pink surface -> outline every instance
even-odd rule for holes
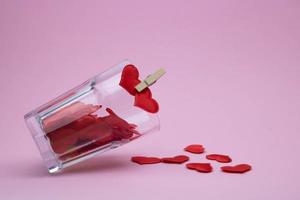
[[[20,1],[1,0],[0,5],[0,77],[1,89],[0,108],[1,112],[0,169],[0,199],[185,199],[270,199],[274,200],[299,199],[300,131],[300,2],[295,0],[283,1],[112,1]],[[93,75],[126,58],[131,60],[140,68],[144,77],[159,67],[164,67],[168,74],[152,88],[154,96],[160,103],[161,131],[103,155],[82,163],[62,174],[54,175],[47,174],[35,145],[23,121],[23,114],[62,93]],[[173,165],[161,164],[149,166],[140,166],[129,161],[132,155],[169,156],[183,153],[182,148],[191,143],[200,143],[206,146],[208,153],[230,154],[234,164],[247,162],[253,166],[253,170],[245,175],[226,174],[219,171],[220,164],[213,162],[214,172],[210,174],[202,174],[185,169],[184,165]],[[193,162],[206,161],[203,155],[190,155]]]

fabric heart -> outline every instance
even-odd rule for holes
[[[213,169],[210,163],[190,163],[186,164],[186,166],[188,169],[195,170],[199,172],[208,173],[212,172]]]
[[[159,108],[159,104],[157,103],[155,99],[152,98],[152,96],[151,92],[149,88],[147,88],[141,92],[136,94],[135,96],[135,100],[134,105],[141,108],[146,111],[151,113],[155,113],[158,112]]]
[[[179,156],[170,157],[166,157],[161,159],[163,163],[168,163],[177,164],[181,164],[189,160],[189,157],[184,155],[177,155]]]
[[[134,106],[139,107],[144,110],[151,113],[155,113],[158,112],[159,108],[157,101],[152,98],[152,94],[149,88],[144,89],[142,92],[138,92],[135,88],[135,86],[139,84],[141,82],[139,79],[139,73],[137,68],[133,65],[126,65],[123,70],[122,72],[121,79],[119,85],[125,89],[128,93],[134,96],[135,96]]]
[[[230,173],[244,173],[251,170],[253,168],[250,165],[246,164],[238,164],[240,165],[230,166],[225,166],[221,167],[221,169],[223,172]]]
[[[153,164],[160,163],[161,161],[161,159],[156,157],[151,157],[139,156],[135,156],[131,158],[131,161],[137,163],[141,165],[146,164]]]
[[[126,65],[123,70],[122,72],[121,79],[119,85],[121,86],[132,95],[134,96],[137,92],[137,91],[135,88],[135,86],[141,82],[138,78],[139,78],[139,73],[137,68],[133,65]]]
[[[228,163],[232,161],[232,160],[228,155],[216,154],[208,154],[210,155],[206,155],[206,158],[209,160],[213,160],[217,161],[221,163]]]
[[[191,153],[200,154],[204,152],[205,150],[205,149],[202,145],[198,144],[194,144],[190,145],[184,148],[184,150],[189,152]]]

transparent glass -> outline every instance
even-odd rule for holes
[[[66,167],[87,159],[95,155],[117,147],[136,139],[147,133],[159,130],[159,120],[157,114],[148,113],[140,108],[133,106],[134,98],[124,89],[119,84],[121,77],[122,70],[130,62],[126,61],[117,65],[102,73],[91,78],[80,85],[49,102],[35,109],[24,116],[26,123],[50,173],[55,173]]]

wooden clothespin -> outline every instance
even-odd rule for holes
[[[148,76],[147,77],[147,78],[142,81],[137,85],[136,84],[135,89],[139,92],[143,91],[146,88],[150,86],[155,83],[158,79],[162,77],[166,72],[163,68],[162,68],[158,70],[154,73]]]

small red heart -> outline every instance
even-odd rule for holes
[[[194,144],[190,145],[184,148],[184,150],[189,152],[191,153],[200,154],[204,152],[205,150],[205,149],[202,145],[198,144]]]
[[[122,72],[121,79],[119,85],[121,86],[132,95],[134,96],[137,92],[137,91],[135,88],[135,86],[141,82],[138,78],[139,78],[139,73],[137,68],[133,65],[126,65],[123,70]]]
[[[208,154],[210,155],[206,155],[206,158],[209,160],[213,160],[223,163],[228,163],[232,161],[232,160],[228,155],[214,154]]]
[[[186,164],[186,166],[188,169],[195,170],[199,172],[209,173],[212,172],[213,169],[210,163],[190,163]]]
[[[160,163],[161,161],[161,159],[156,157],[149,157],[139,156],[135,156],[131,158],[131,161],[137,163],[141,165],[146,164],[153,164]]]
[[[168,163],[181,164],[189,160],[189,157],[184,155],[177,155],[179,156],[170,157],[166,157],[161,159],[163,161],[161,162]]]
[[[250,165],[246,164],[238,164],[240,165],[230,166],[225,166],[221,167],[221,169],[223,172],[230,173],[244,173],[251,170],[253,168]]]
[[[151,113],[155,113],[158,112],[159,108],[159,104],[157,103],[155,99],[152,98],[152,96],[151,92],[149,88],[146,88],[146,89],[139,93],[136,93],[135,98],[135,100],[134,105],[141,108],[146,111]]]

